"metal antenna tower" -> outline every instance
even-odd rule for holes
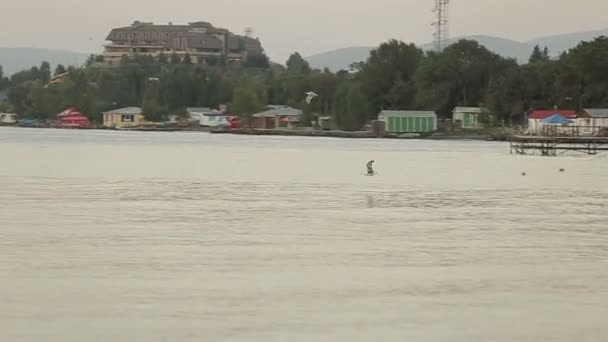
[[[436,15],[436,21],[432,24],[435,28],[434,39],[435,50],[439,52],[443,50],[448,45],[449,39],[449,0],[435,0],[435,8],[433,11]]]

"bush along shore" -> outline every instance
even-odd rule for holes
[[[312,137],[354,138],[363,139],[381,138],[388,139],[420,139],[443,140],[468,140],[491,141],[507,141],[512,132],[511,130],[503,129],[485,129],[473,131],[445,132],[441,132],[418,134],[398,134],[386,132],[382,133],[378,133],[370,131],[351,131],[329,130],[277,129],[225,128],[210,129],[210,133],[215,134],[257,135],[258,136],[289,136]]]

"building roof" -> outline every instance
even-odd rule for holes
[[[142,114],[142,109],[138,107],[124,107],[126,108],[121,108],[113,110],[108,111],[103,113],[104,114],[108,113],[109,114],[116,114],[129,115],[133,115]]]
[[[140,32],[140,31],[147,32],[159,31],[164,32],[172,32],[180,35],[184,35],[192,29],[188,26],[178,25],[163,25],[141,24],[141,25],[125,27],[116,28],[112,29],[106,38],[106,40],[111,41],[121,41],[130,40],[129,38],[124,36],[120,36],[119,33],[123,33]]]
[[[288,116],[300,116],[303,114],[302,110],[290,107],[279,107],[281,108],[276,108],[267,110],[253,115],[255,117],[267,117]]]
[[[529,119],[535,119],[542,120],[547,118],[555,114],[557,114],[561,115],[561,116],[569,119],[573,119],[577,117],[576,112],[577,111],[571,110],[536,110],[529,114]]]
[[[210,108],[208,107],[189,107],[185,110],[190,113],[211,113],[214,111]]]
[[[135,21],[131,26],[121,27],[112,29],[106,40],[122,40],[115,34],[121,32],[174,32],[183,35],[187,34],[189,32],[197,32],[221,34],[225,35],[231,33],[226,29],[213,27],[213,25],[207,22],[196,22],[185,25],[173,25],[172,23],[166,24],[157,24],[146,22]]]
[[[57,113],[57,117],[62,118],[64,118],[76,116],[83,116],[85,115],[81,113],[74,107],[70,107],[58,114]]]
[[[286,108],[290,106],[282,105],[278,105],[270,104],[265,107],[268,109],[275,109]]]
[[[404,110],[383,110],[379,113],[379,117],[425,117],[436,118],[437,116],[435,112],[431,111],[426,111]]]
[[[593,118],[608,118],[608,109],[600,108],[595,108],[591,109],[585,109],[584,111],[588,114]]]
[[[572,123],[573,121],[564,117],[559,114],[556,113],[542,120],[543,123],[550,124],[559,124],[559,125]]]
[[[230,115],[225,113],[220,110],[212,109],[208,107],[189,107],[186,109],[188,113],[192,114],[194,113],[198,114],[201,113],[204,115],[212,115],[223,116],[223,115],[227,116]]]
[[[453,113],[470,113],[479,114],[482,112],[482,108],[478,107],[456,107],[455,109],[454,107]]]

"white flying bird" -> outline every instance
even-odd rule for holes
[[[318,96],[319,95],[312,91],[310,91],[305,94],[307,95],[306,100],[307,104],[310,104],[314,98]]]

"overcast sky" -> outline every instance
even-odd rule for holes
[[[432,29],[434,0],[176,0],[166,1],[144,0],[0,0],[0,47],[34,47],[67,49],[90,53],[101,52],[105,37],[112,27],[127,26],[135,20],[145,21],[183,23],[195,21],[208,21],[216,26],[226,28],[236,33],[243,33],[245,27],[251,27],[260,38],[269,56],[276,61],[283,62],[290,53],[297,50],[305,56],[344,47],[375,45],[392,37],[409,42],[426,43],[432,39]],[[553,0],[452,0],[450,6],[451,36],[477,34],[492,35],[519,40],[529,40],[540,36],[587,30],[607,28],[608,0],[579,0],[575,1]]]

